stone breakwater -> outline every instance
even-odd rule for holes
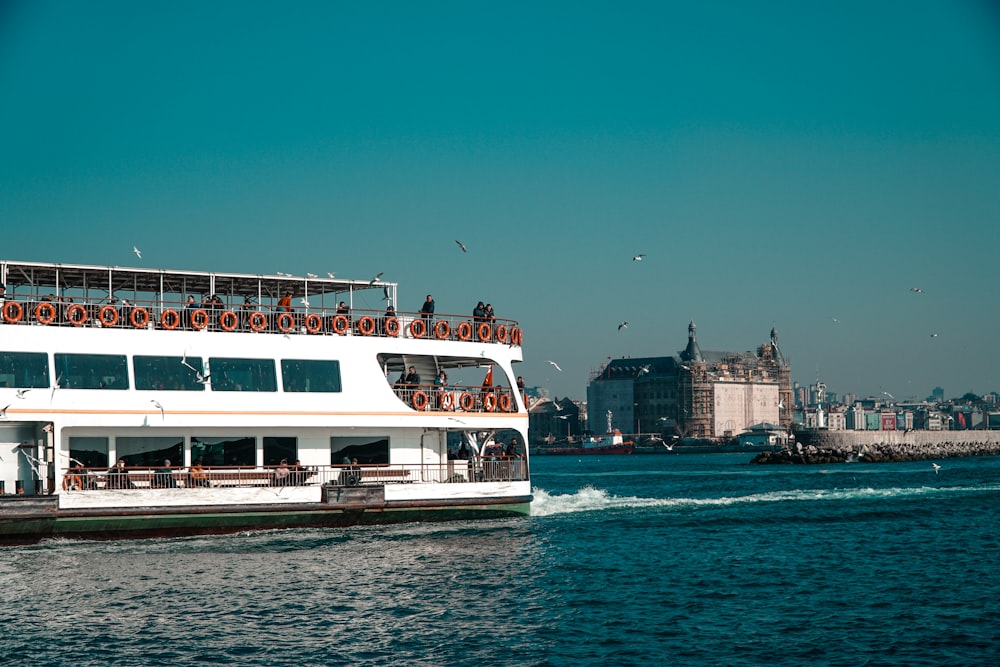
[[[899,432],[865,431],[811,431],[797,433],[795,443],[781,450],[763,452],[753,459],[751,463],[764,464],[824,464],[853,461],[870,462],[893,462],[979,456],[1000,455],[1000,431],[921,431]]]

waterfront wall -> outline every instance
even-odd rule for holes
[[[833,463],[853,460],[869,462],[924,460],[976,456],[1000,455],[1000,431],[808,431],[795,433],[795,443],[780,451],[762,453],[754,459],[753,463]]]

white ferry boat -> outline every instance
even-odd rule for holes
[[[107,539],[219,533],[258,529],[527,515],[532,497],[528,472],[527,410],[514,382],[513,363],[522,361],[522,330],[515,321],[395,311],[397,285],[391,281],[257,275],[0,261],[0,404],[0,544],[32,543],[48,537]]]

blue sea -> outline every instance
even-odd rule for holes
[[[1000,665],[1000,457],[948,459],[936,474],[929,462],[886,464],[855,463],[824,467],[750,465],[748,454],[665,454],[606,457],[534,457],[532,462],[535,497],[532,517],[505,520],[252,533],[182,539],[112,542],[54,541],[0,550],[0,654],[4,665],[141,665],[194,664],[257,665],[557,666],[656,665]]]

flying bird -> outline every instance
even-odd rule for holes
[[[335,277],[335,272],[327,272],[327,276],[332,279]]]
[[[923,293],[924,290],[923,289],[918,287],[913,287],[915,288],[910,288],[910,291],[916,293]]]
[[[305,308],[309,308],[310,306],[308,299],[306,297],[302,297],[301,299],[300,297],[300,301]]]
[[[165,419],[165,412],[163,407],[159,402],[154,399],[151,399],[151,403],[157,408],[158,408],[161,413],[161,419]]]
[[[938,337],[938,333],[931,333],[930,336],[931,338]]]
[[[651,366],[650,364],[644,364],[639,370],[638,375],[642,375],[650,372]]]
[[[939,474],[939,471],[941,468],[940,464],[933,463],[931,464],[935,472],[935,474]]]
[[[894,400],[894,396],[888,392],[884,391],[881,393],[888,397],[892,400]]]
[[[455,240],[455,242],[460,248],[463,253],[467,253],[467,249],[465,245],[459,240]]]
[[[373,277],[370,281],[370,285],[373,285],[380,280],[384,272],[379,272],[378,274]]]
[[[559,365],[555,362],[551,360],[546,360],[548,364],[554,366],[557,370],[561,372],[562,370]]]
[[[622,321],[618,326],[618,330],[629,327],[629,323],[626,321]]]
[[[641,253],[634,256],[633,255],[632,261],[635,262],[642,261],[643,259],[646,255],[643,253]]]
[[[141,260],[142,256],[140,249],[139,249],[135,246],[133,246],[133,251],[137,256]]]
[[[832,320],[835,324],[839,324],[840,323],[839,319],[834,317]]]
[[[9,403],[8,405],[1,409],[0,410],[0,419],[6,419],[7,415],[6,414],[7,409],[11,406],[10,405]]]
[[[18,389],[16,392],[16,397],[19,399],[24,399],[26,393],[31,390],[26,388],[24,389]]]

